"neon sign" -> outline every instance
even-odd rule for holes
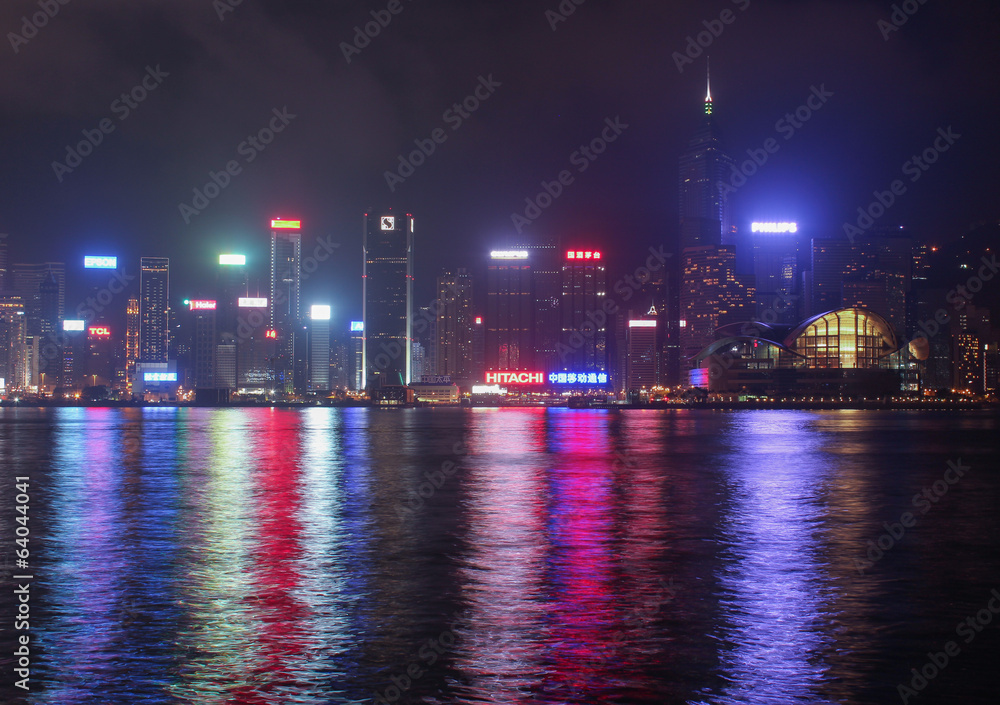
[[[246,265],[246,256],[237,254],[223,254],[219,256],[219,265]]]
[[[350,326],[350,332],[364,332],[364,321],[351,321]]]
[[[492,251],[490,255],[492,260],[527,260],[530,252],[521,250],[522,251]]]
[[[176,382],[178,381],[176,372],[145,372],[143,378],[145,382]]]
[[[84,256],[84,267],[90,269],[117,269],[117,257],[109,256]]]
[[[798,227],[796,222],[754,222],[751,226],[752,233],[794,233],[798,232]]]
[[[657,322],[654,320],[629,320],[629,328],[654,328],[657,326]]]
[[[189,300],[189,310],[216,310],[217,306],[217,301],[213,300]]]
[[[263,297],[259,298],[238,298],[238,307],[243,308],[266,308],[268,305],[268,299]]]
[[[567,251],[567,259],[574,260],[600,260],[602,257],[602,253],[598,251]]]
[[[95,337],[109,337],[111,333],[108,327],[88,327],[88,334]]]
[[[608,383],[608,374],[604,372],[577,373],[569,372],[554,372],[549,374],[548,381],[553,384],[594,384],[603,385]]]
[[[273,219],[271,222],[271,230],[301,230],[301,220],[295,220]]]
[[[275,330],[268,330],[266,331],[265,332],[265,338],[270,339],[277,339],[277,331]]]
[[[485,376],[485,382],[487,385],[510,384],[543,384],[545,376],[543,372],[487,372]]]
[[[310,316],[311,320],[318,321],[327,321],[331,319],[331,306],[327,305],[313,305],[311,307]]]

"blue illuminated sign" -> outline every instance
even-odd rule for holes
[[[144,382],[177,382],[177,373],[175,372],[170,373],[166,372],[146,372],[144,375]]]
[[[117,257],[111,256],[85,256],[84,261],[84,267],[90,269],[117,269]]]
[[[364,321],[352,321],[350,324],[350,332],[364,332]]]
[[[585,384],[604,385],[608,383],[608,375],[604,372],[577,373],[571,372],[553,372],[548,375],[548,381],[553,384]]]

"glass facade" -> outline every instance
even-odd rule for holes
[[[892,332],[883,321],[861,310],[848,309],[831,312],[811,321],[795,339],[795,351],[804,356],[808,367],[814,369],[878,369],[880,357],[894,348]]]

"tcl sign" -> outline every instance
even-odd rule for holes
[[[501,384],[544,384],[545,380],[545,375],[541,372],[514,372],[487,372],[485,376],[485,382],[488,385]]]
[[[111,333],[108,327],[88,327],[88,335],[96,337],[109,337]]]

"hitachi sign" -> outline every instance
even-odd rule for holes
[[[501,384],[544,384],[544,373],[540,372],[515,372],[487,372],[485,376],[485,382],[488,385]]]

